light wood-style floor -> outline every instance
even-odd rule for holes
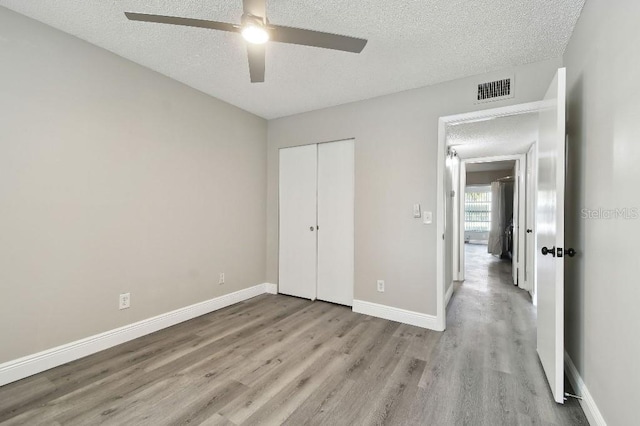
[[[535,351],[535,315],[526,293],[509,284],[509,264],[483,253],[484,246],[469,246],[467,281],[459,286],[449,306],[447,332],[440,333],[353,313],[346,307],[283,296],[264,295],[0,388],[0,424],[45,424],[80,425],[113,424],[139,425],[190,424],[225,425],[241,424],[410,425],[577,425],[588,424],[577,402],[570,399],[564,406],[554,404]]]

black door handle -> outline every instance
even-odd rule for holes
[[[526,231],[527,233],[531,233],[534,231],[531,229],[527,229]]]
[[[565,254],[570,257],[574,257],[577,253],[575,249],[571,248],[564,250]]]
[[[546,256],[547,254],[551,254],[554,258],[556,254],[556,252],[555,247],[550,248],[544,247],[541,249],[541,253]]]

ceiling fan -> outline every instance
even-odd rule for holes
[[[270,24],[266,17],[266,0],[243,0],[243,13],[240,25],[223,22],[168,16],[125,12],[126,17],[130,20],[195,27],[240,33],[248,43],[247,49],[251,83],[264,82],[265,66],[265,42],[270,41],[310,46],[356,53],[361,53],[368,40],[329,33]]]

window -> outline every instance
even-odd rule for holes
[[[473,186],[467,188],[465,194],[465,231],[470,232],[489,232],[491,220],[491,191],[490,186]]]

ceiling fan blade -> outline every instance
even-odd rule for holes
[[[264,82],[265,70],[265,44],[247,44],[247,49],[249,66],[250,78],[252,83]]]
[[[168,16],[125,12],[126,17],[130,20],[135,21],[169,24],[202,28],[234,32],[239,32],[239,27],[229,23],[205,20],[187,18]]]
[[[266,16],[266,0],[243,0],[243,9],[244,13],[250,14],[254,16],[265,18]]]
[[[310,30],[274,25],[269,25],[273,30],[270,35],[271,41],[317,47],[356,53],[360,53],[364,48],[368,40],[347,36]]]

